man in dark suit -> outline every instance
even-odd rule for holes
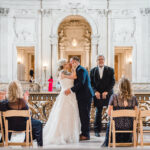
[[[97,62],[98,66],[92,69],[91,70],[90,72],[91,84],[93,88],[95,94],[94,99],[94,105],[96,108],[96,115],[94,125],[95,136],[100,137],[101,127],[102,114],[103,106],[108,106],[109,99],[110,97],[113,93],[113,88],[115,84],[114,71],[114,69],[110,67],[104,65],[105,59],[106,58],[102,55],[98,55],[97,58]]]
[[[65,93],[67,95],[71,93],[72,92],[74,92],[76,95],[78,103],[80,119],[81,121],[81,132],[82,132],[80,136],[80,140],[89,140],[90,138],[90,111],[92,98],[94,95],[93,89],[92,89],[89,76],[87,70],[80,65],[80,61],[78,57],[74,56],[76,57],[71,58],[70,63],[72,64],[76,64],[77,66],[76,71],[77,77],[78,78],[74,80],[74,86],[70,89],[66,90]]]

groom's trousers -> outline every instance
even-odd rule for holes
[[[90,138],[90,116],[91,102],[92,98],[87,101],[84,100],[86,99],[82,99],[78,101],[79,112],[81,123],[81,131],[82,133],[80,134],[86,137]]]

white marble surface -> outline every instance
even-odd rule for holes
[[[51,67],[52,65],[53,77],[56,84],[56,66],[58,50],[58,27],[65,17],[72,15],[79,15],[85,18],[90,25],[92,30],[92,41],[96,41],[97,47],[93,46],[91,52],[91,59],[95,58],[96,52],[103,53],[106,57],[106,64],[114,67],[114,53],[115,46],[129,46],[133,47],[132,60],[132,81],[135,83],[150,83],[150,44],[150,0],[110,0],[110,11],[107,10],[107,0],[43,0],[42,4],[43,8],[41,9],[41,5],[39,0],[0,0],[0,71],[0,83],[7,83],[17,78],[17,46],[35,46],[35,81],[39,83],[44,83],[44,77],[43,64],[48,64],[47,73],[47,79],[51,72]],[[107,20],[109,24],[107,29]],[[107,32],[109,36],[107,39]],[[108,13],[108,20],[107,17],[107,11]],[[52,60],[50,59],[52,54]]]
[[[43,148],[37,147],[37,145],[35,141],[34,141],[33,145],[33,149],[42,149],[57,150],[57,149],[60,150],[82,150],[80,149],[87,150],[94,150],[107,149],[109,148],[105,148],[101,147],[101,146],[104,141],[105,137],[105,132],[101,133],[101,137],[95,137],[93,132],[91,132],[91,139],[87,141],[82,141],[78,143],[72,144],[58,145],[54,145],[44,146]],[[12,137],[12,141],[17,141],[15,140],[21,141],[25,140],[24,139],[24,134],[16,134],[18,135],[13,135]],[[144,134],[144,142],[150,142],[150,135],[149,133],[147,134],[148,133]],[[134,148],[132,147],[121,147],[119,148],[114,148],[116,149],[120,149],[124,150],[129,149],[133,150]],[[8,147],[11,149],[27,149],[25,148],[24,148],[17,146],[18,147],[14,146]],[[143,149],[150,149],[150,146],[144,146]],[[136,149],[142,149],[141,146],[137,146],[139,147],[135,148]],[[140,135],[139,137],[139,143],[140,141]],[[19,137],[19,140],[18,139]]]

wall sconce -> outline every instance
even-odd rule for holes
[[[47,64],[43,64],[44,74],[44,79],[45,77],[44,81],[45,79],[44,84],[46,87],[46,70],[48,65]]]
[[[72,41],[72,46],[75,47],[77,46],[77,41],[78,40],[74,39]]]
[[[130,56],[128,59],[128,63],[131,64],[132,64],[132,58]]]
[[[22,60],[19,56],[17,59],[18,64],[21,64],[22,62]]]
[[[48,65],[47,64],[43,64],[44,71],[46,69]]]

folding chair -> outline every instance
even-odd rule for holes
[[[2,112],[0,112],[0,130],[2,138],[1,136],[2,140],[2,143],[1,141],[0,146],[4,146],[4,131],[2,119]]]
[[[150,110],[142,110],[144,111],[140,110],[139,115],[139,122],[140,136],[140,144],[143,148],[144,145],[148,145],[146,146],[150,145],[150,141],[149,143],[144,143],[143,140],[143,133],[150,133],[150,130],[143,130],[143,119],[147,118],[145,117],[150,117]]]
[[[137,118],[137,111],[135,110],[119,110],[113,111],[112,109],[111,116],[110,124],[109,137],[109,147],[114,146],[112,147],[121,146],[132,146],[136,147],[136,134]],[[134,118],[133,123],[133,130],[116,130],[115,125],[115,123],[114,118],[118,118],[119,117],[130,117]],[[116,143],[116,133],[133,133],[133,143]],[[112,137],[112,144],[111,141],[111,135]]]
[[[32,131],[31,118],[29,110],[8,110],[10,111],[3,112],[4,123],[5,129],[5,146],[14,145],[19,146],[17,145],[26,146],[32,146],[33,144],[32,135]],[[8,118],[10,117],[28,117],[28,120],[26,122],[26,130],[22,131],[18,131],[10,130],[8,128],[8,123],[9,123],[7,119]],[[20,143],[14,142],[8,142],[8,133],[10,132],[14,133],[18,133],[25,132],[26,134],[26,142],[21,142],[23,143],[19,142]],[[29,142],[29,136],[30,134],[30,138],[31,142]]]

